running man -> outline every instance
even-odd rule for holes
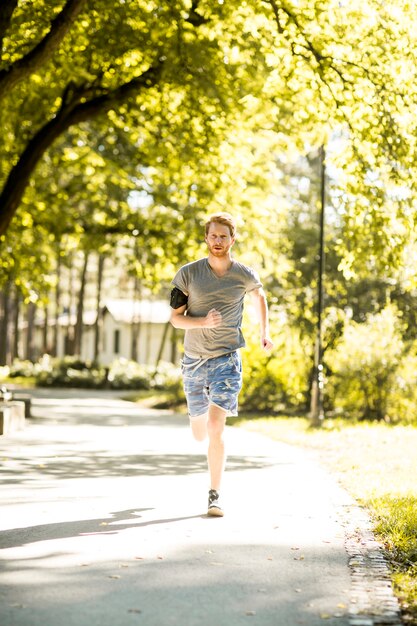
[[[231,254],[236,235],[236,226],[233,217],[227,213],[216,213],[210,217],[205,226],[205,240],[208,247],[208,257],[187,264],[180,268],[172,281],[173,287],[171,294],[171,323],[176,328],[185,330],[183,359],[182,364],[183,381],[192,433],[197,441],[202,441],[208,436],[209,441],[207,454],[210,482],[208,516],[224,516],[219,495],[225,463],[225,448],[223,436],[227,416],[237,415],[238,397],[242,384],[242,367],[239,349],[246,346],[241,328],[245,294],[250,292],[260,326],[260,339],[262,348],[268,352],[274,347],[269,336],[269,325],[267,300],[257,273],[252,269],[234,260]]]

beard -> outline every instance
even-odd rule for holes
[[[222,246],[212,245],[209,243],[207,243],[208,249],[211,255],[215,257],[220,258],[228,256],[229,252],[231,248],[231,244],[229,245]]]

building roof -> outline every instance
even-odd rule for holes
[[[170,318],[171,310],[169,303],[164,300],[140,300],[136,301],[127,299],[107,299],[103,304],[103,311],[109,313],[117,322],[130,324],[135,322],[156,323],[164,323],[168,322]]]
[[[128,324],[137,323],[154,323],[161,324],[166,323],[170,320],[171,309],[169,303],[165,300],[143,300],[137,301],[129,299],[106,299],[101,304],[101,310],[104,316],[107,313],[111,315],[116,322]],[[76,316],[75,312],[70,313],[65,312],[58,315],[58,324],[62,327],[73,326],[76,322]],[[85,310],[83,313],[83,324],[86,326],[92,326],[96,323],[97,314],[95,310]],[[44,320],[37,317],[34,324],[38,327],[44,325]],[[27,320],[22,320],[19,325],[22,329],[27,327]],[[52,326],[55,325],[55,320],[52,316],[48,321],[48,325]]]

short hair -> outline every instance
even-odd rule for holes
[[[234,219],[232,215],[226,212],[220,212],[211,215],[205,225],[205,233],[207,237],[211,223],[216,223],[224,225],[228,227],[230,232],[231,237],[234,238],[236,234],[236,224]]]

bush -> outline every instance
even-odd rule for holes
[[[378,314],[370,316],[367,321],[361,324],[351,321],[346,324],[343,335],[336,348],[326,353],[326,364],[331,372],[325,391],[326,398],[332,407],[354,418],[387,419],[392,392],[394,388],[398,370],[404,350],[404,344],[402,338],[402,328],[396,308],[390,305]]]
[[[182,381],[179,368],[169,363],[160,363],[156,371],[154,366],[145,365],[123,358],[115,360],[110,367],[106,368],[84,361],[77,357],[52,358],[45,354],[40,361],[34,367],[36,371],[36,383],[40,386],[53,386],[95,388],[106,388],[125,390],[162,390],[177,399],[183,398],[182,391]]]
[[[113,362],[108,370],[107,377],[107,382],[111,389],[123,389],[127,390],[131,389],[138,390],[147,390],[151,388],[151,377],[154,369],[149,366],[139,364],[135,361],[129,360],[125,358],[119,358]]]
[[[37,375],[36,374],[39,369],[39,365],[28,360],[15,359],[10,367],[9,365],[8,377],[12,378],[16,378],[20,377],[25,378],[30,378]]]
[[[395,374],[388,398],[387,405],[387,418],[392,422],[400,422],[410,424],[417,424],[417,342],[414,342],[410,347],[407,354],[403,357]]]
[[[185,396],[183,388],[183,383],[181,373],[181,369],[171,363],[161,362],[158,367],[157,371],[153,373],[152,380],[152,385],[155,390],[163,391],[164,395],[163,404],[159,406],[169,407],[176,406],[185,402]]]
[[[48,355],[44,355],[41,360],[36,375],[36,383],[38,386],[71,387],[95,388],[104,386],[106,377],[104,368],[93,366],[91,363],[83,361],[77,357],[67,356],[61,359],[48,357]]]
[[[266,353],[260,347],[256,328],[251,336],[246,331],[247,341],[247,348],[242,352],[243,368],[243,386],[240,398],[240,404],[243,409],[250,411],[262,411],[277,412],[291,408],[298,408],[306,404],[308,394],[309,374],[311,367],[311,356],[309,352],[309,348],[304,345],[297,330],[284,325],[273,337],[275,347],[271,355]]]

